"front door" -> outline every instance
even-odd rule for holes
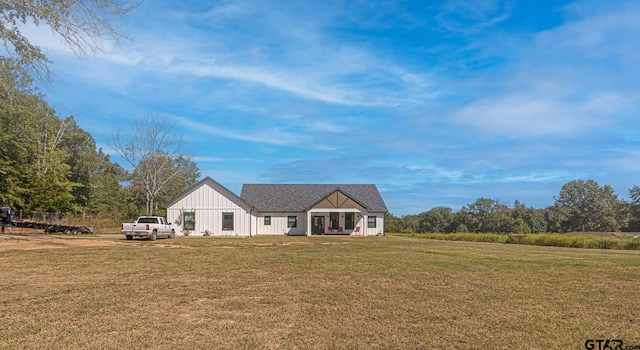
[[[312,234],[316,235],[325,233],[324,232],[324,217],[322,216],[313,216],[312,219]]]

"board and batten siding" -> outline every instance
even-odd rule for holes
[[[255,233],[258,235],[304,235],[306,230],[306,213],[271,213],[265,212],[255,216]],[[288,216],[297,216],[297,227],[293,228],[288,228]],[[265,216],[271,216],[271,225],[266,225],[264,224]]]
[[[373,213],[368,213],[367,217],[374,216],[376,217],[376,227],[374,228],[369,228],[368,225],[368,219],[364,223],[365,231],[365,235],[384,235],[384,223],[385,213],[375,213],[371,212]]]
[[[183,212],[195,212],[195,230],[191,231],[189,235],[199,236],[204,235],[207,230],[213,236],[249,236],[251,229],[251,224],[250,215],[240,202],[239,203],[227,197],[214,188],[207,184],[204,184],[177,201],[167,208],[167,218],[170,222],[174,222],[180,217]],[[222,219],[223,213],[233,213],[234,222],[233,225],[233,230],[223,230]],[[183,234],[181,223],[178,234]]]

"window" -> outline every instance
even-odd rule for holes
[[[234,217],[233,213],[222,213],[222,230],[230,230],[230,231],[234,230]]]
[[[142,217],[138,219],[137,223],[154,223],[152,224],[158,223],[158,219],[155,217]]]
[[[270,226],[271,224],[271,216],[264,216],[264,225],[266,226]]]
[[[368,216],[368,228],[376,228],[376,216]]]
[[[353,230],[354,228],[354,213],[347,212],[346,214],[345,212],[345,229],[349,230]]]
[[[297,226],[297,216],[288,216],[288,222],[287,227],[290,228],[296,228]]]
[[[331,212],[330,215],[330,227],[332,227],[334,229],[338,229],[339,225],[339,213],[335,212]]]
[[[184,224],[183,229],[189,231],[191,231],[195,230],[195,212],[184,212],[183,215]]]

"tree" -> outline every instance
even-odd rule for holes
[[[402,231],[402,232],[407,233],[415,233],[419,232],[420,221],[420,217],[415,214],[411,214],[413,215],[406,215],[402,217],[403,226]]]
[[[640,186],[635,185],[628,191],[630,199],[631,197],[631,202],[627,206],[630,218],[628,227],[625,229],[636,232],[640,230]]]
[[[468,205],[464,205],[456,214],[454,220],[453,227],[455,227],[453,232],[460,233],[465,232],[463,233],[470,232],[477,232],[477,220],[474,213],[470,212]]]
[[[0,165],[3,201],[10,200],[20,207],[46,211],[65,211],[70,208],[72,199],[70,192],[76,185],[69,177],[70,167],[66,162],[68,153],[60,147],[65,135],[66,123],[55,116],[55,111],[51,108],[39,97],[20,87],[17,77],[8,65],[0,65],[0,71],[4,78],[10,78],[8,86],[12,99],[11,103],[0,103],[0,124],[2,128],[0,135]]]
[[[392,232],[397,233],[402,232],[401,220],[402,219],[395,216],[391,213],[387,213],[386,215],[385,213],[385,228],[387,232]]]
[[[464,206],[459,213],[460,219],[465,218],[465,222],[460,222],[465,224],[470,231],[474,232],[489,233],[487,232],[504,233],[511,232],[514,225],[514,220],[512,217],[510,208],[498,200],[494,200],[485,198],[479,198],[474,203]]]
[[[542,233],[547,231],[547,223],[544,216],[544,211],[530,207],[526,207],[526,205],[516,199],[512,212],[514,223],[511,231],[517,233]]]
[[[420,214],[419,232],[431,232],[440,233],[449,232],[453,231],[452,224],[454,219],[454,215],[451,208],[447,207],[439,206],[441,207],[436,207],[429,210]]]
[[[180,169],[180,176],[173,177],[167,184],[162,192],[156,197],[155,204],[156,208],[153,210],[158,212],[158,206],[167,203],[173,199],[178,195],[197,182],[200,176],[200,172],[195,163],[188,158],[183,156],[181,156],[174,160],[173,169]],[[166,215],[163,211],[161,215]]]
[[[45,101],[22,84],[10,65],[0,59],[0,75],[9,83],[5,86],[10,89],[10,103],[0,102],[0,203],[13,202],[16,207],[30,211],[52,211],[64,213],[73,212],[78,213],[87,211],[91,214],[107,214],[114,219],[123,213],[126,201],[121,196],[126,193],[120,185],[126,172],[118,165],[109,161],[109,157],[96,149],[93,137],[79,126],[72,116],[62,119],[56,116],[54,111]]]
[[[563,185],[558,196],[555,201],[555,206],[561,210],[566,218],[563,223],[563,231],[617,231],[626,225],[626,216],[624,211],[623,204],[619,199],[611,187],[607,185],[600,187],[596,181],[590,180],[586,181],[580,180],[575,180]]]
[[[91,135],[79,127],[71,115],[63,120],[64,130],[64,135],[59,147],[67,153],[66,163],[70,166],[70,173],[69,180],[76,184],[72,191],[73,199],[72,203],[74,211],[79,212],[89,205],[92,190],[91,179],[95,170],[102,161],[96,151],[96,146],[95,141]]]
[[[525,204],[520,202],[521,201],[516,200],[512,211],[512,215],[514,220],[511,232],[522,234],[531,233],[532,231],[531,227],[527,221],[528,211]]]
[[[122,206],[120,181],[125,179],[125,171],[117,164],[109,161],[109,156],[102,153],[100,149],[98,153],[102,161],[101,165],[92,173],[90,185],[91,187],[89,205],[89,211],[92,213],[117,213]]]
[[[117,29],[114,22],[134,9],[138,5],[116,0],[48,0],[38,1],[16,0],[0,0],[0,39],[4,44],[7,57],[0,56],[5,63],[11,63],[21,78],[29,80],[34,75],[40,79],[48,79],[50,74],[48,67],[49,60],[39,47],[32,43],[23,33],[24,28],[31,25],[39,26],[44,24],[60,36],[77,55],[98,51],[103,40],[108,39],[116,41],[124,37]],[[9,92],[7,88],[8,82],[0,79],[0,89],[4,89],[5,94]]]
[[[544,213],[544,209],[527,208],[527,212],[526,219],[533,233],[543,233],[548,231],[548,224],[545,218]]]
[[[146,214],[151,216],[156,208],[155,202],[157,198],[165,193],[171,187],[172,181],[182,181],[182,190],[186,189],[186,186],[195,183],[194,174],[196,179],[199,175],[197,169],[188,156],[181,152],[182,142],[181,137],[173,132],[174,125],[163,118],[148,115],[135,123],[127,132],[116,130],[111,139],[111,147],[133,168],[131,179],[135,187],[139,187],[144,194],[146,205]]]
[[[640,205],[640,187],[636,185],[634,185],[629,191],[629,196],[631,199],[631,201],[633,204]]]
[[[567,220],[567,216],[562,208],[555,205],[548,207],[543,210],[544,219],[547,224],[547,232],[564,232],[563,225],[566,220]]]

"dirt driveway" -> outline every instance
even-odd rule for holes
[[[13,250],[30,250],[41,249],[62,248],[70,246],[109,246],[122,244],[122,242],[118,242],[119,236],[115,235],[108,235],[102,238],[94,236],[84,238],[81,236],[61,236],[44,234],[39,231],[37,233],[13,228],[10,233],[0,234],[0,251]]]

